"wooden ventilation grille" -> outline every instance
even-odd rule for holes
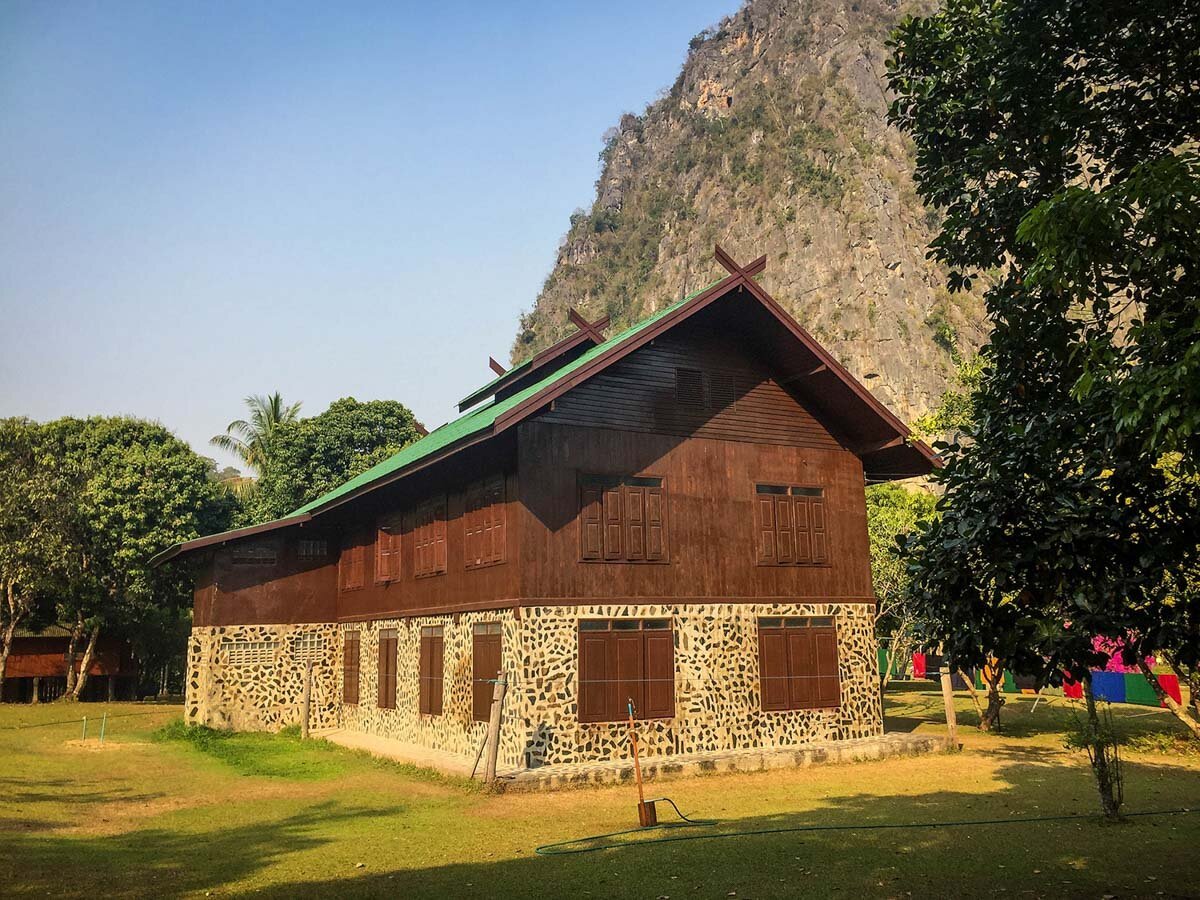
[[[703,374],[700,370],[685,368],[675,368],[675,387],[676,399],[679,404],[688,406],[703,407],[704,403],[704,383]]]
[[[713,372],[708,374],[708,407],[714,411],[726,409],[734,406],[737,398],[737,390],[735,374],[728,372]]]
[[[279,644],[275,641],[224,641],[221,648],[227,664],[236,666],[269,664],[274,663]]]

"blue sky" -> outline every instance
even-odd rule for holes
[[[206,440],[240,414],[244,395],[279,390],[314,415],[340,396],[400,399],[432,428],[453,415],[453,402],[489,377],[487,355],[506,361],[520,311],[529,307],[551,266],[571,210],[591,203],[602,134],[625,111],[639,111],[676,77],[692,35],[736,9],[736,0],[579,3],[51,3],[6,1],[0,17],[0,413],[44,420],[62,415],[129,414],[160,420],[201,452],[221,458]]]

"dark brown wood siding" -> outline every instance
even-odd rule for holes
[[[555,401],[554,408],[540,415],[541,421],[588,427],[609,427],[633,431],[837,450],[840,445],[825,427],[789,394],[754,357],[726,334],[690,323],[638,350]]]
[[[298,541],[328,538],[309,529],[295,528],[254,538],[253,543],[274,549],[275,562],[251,565],[234,563],[230,545],[212,550],[210,559],[200,567],[196,583],[193,625],[199,626],[218,626],[238,624],[291,624],[329,622],[335,619],[337,544],[336,540],[326,540],[327,554],[324,558],[300,558]]]
[[[524,513],[519,562],[522,603],[576,603],[590,600],[656,598],[721,602],[762,598],[866,601],[872,598],[863,473],[859,459],[845,450],[774,445],[568,426],[537,419],[519,426],[519,480]],[[648,475],[663,477],[666,520],[670,529],[666,564],[651,565],[583,559],[604,549],[601,531],[606,525],[602,502],[580,500],[579,479],[583,474]],[[756,483],[817,485],[823,489],[822,508],[828,560],[825,565],[760,566]]]

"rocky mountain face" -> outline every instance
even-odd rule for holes
[[[983,307],[977,295],[947,293],[944,272],[924,257],[938,216],[919,202],[910,177],[914,166],[911,143],[886,123],[885,42],[892,26],[915,6],[882,0],[750,0],[740,11],[692,39],[689,55],[676,82],[640,116],[627,113],[607,135],[594,205],[572,215],[557,261],[531,311],[523,315],[511,355],[516,362],[571,331],[565,309],[574,305],[590,317],[609,313],[616,330],[725,275],[712,256],[717,242],[744,263],[765,252],[769,262],[760,283],[901,418],[911,419],[935,405],[952,375],[958,355],[970,353],[984,337]]]

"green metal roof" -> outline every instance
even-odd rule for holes
[[[680,306],[713,286],[709,285],[671,304],[602,343],[592,347],[578,357],[521,391],[498,402],[494,400],[436,429],[423,438],[405,447],[387,459],[287,515],[284,519],[313,512],[342,497],[385,477],[408,467],[456,442],[485,432],[503,414],[582,367],[597,357],[629,339]]]

